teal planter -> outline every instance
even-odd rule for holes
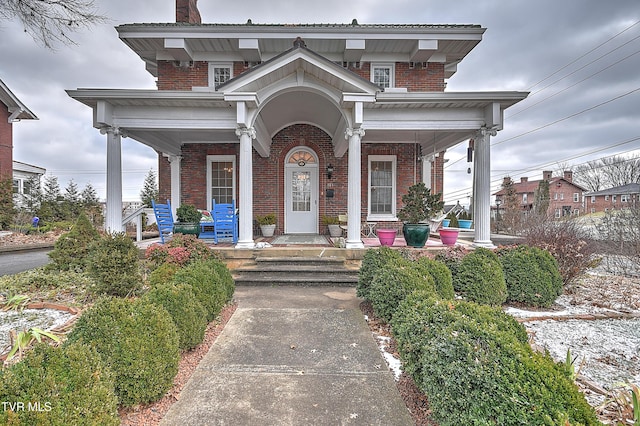
[[[442,226],[445,227],[449,227],[450,223],[450,219],[444,219],[442,222]]]
[[[185,223],[175,222],[174,225],[174,233],[178,233],[192,235],[199,236],[201,227],[200,228],[200,223]]]
[[[403,233],[407,246],[413,247],[420,248],[424,247],[429,236],[430,232],[430,224],[411,224],[405,223],[403,226]]]
[[[470,229],[472,225],[472,220],[470,220],[458,219],[459,227],[459,228],[466,229]]]

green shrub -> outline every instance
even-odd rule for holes
[[[207,313],[207,320],[211,321],[216,318],[233,293],[234,284],[232,279],[229,285],[228,278],[230,275],[224,264],[215,258],[210,260],[198,261],[190,264],[177,271],[172,281],[177,284],[181,283],[191,285],[195,296],[205,309]]]
[[[495,253],[485,248],[477,248],[463,258],[457,268],[457,272],[453,276],[453,287],[467,300],[490,305],[500,305],[506,301],[507,297],[507,290],[504,275],[500,261]]]
[[[519,302],[538,307],[549,307],[562,292],[563,283],[554,258],[547,252],[535,247],[523,246],[518,246],[514,248],[503,249],[498,252],[504,273],[507,287],[508,301]]]
[[[25,404],[25,409],[10,411],[8,408],[0,411],[0,424],[48,425],[78,425],[82,424],[103,425],[120,425],[117,409],[117,399],[114,393],[113,374],[105,367],[96,351],[82,344],[75,343],[55,348],[46,344],[38,344],[28,353],[22,361],[10,367],[0,370],[0,401],[13,403],[20,402]],[[28,409],[28,403],[37,403],[40,410],[36,409]]]
[[[115,376],[115,391],[122,405],[127,406],[154,401],[160,398],[171,387],[178,369],[179,355],[179,340],[177,330],[168,312],[163,308],[143,300],[132,301],[128,299],[110,298],[103,298],[82,314],[68,338],[69,342],[81,341],[95,348]]]
[[[174,285],[170,283],[166,284],[160,284],[152,289],[144,295],[150,302],[164,307],[170,315],[177,329],[179,337],[179,346],[181,350],[185,350],[192,349],[203,341],[205,330],[207,326],[207,322],[206,318],[207,312],[201,304],[196,298],[190,285],[182,284]]]
[[[48,266],[49,269],[60,270],[84,270],[87,265],[87,255],[93,242],[99,239],[99,234],[85,214],[80,214],[75,224],[69,232],[60,236],[54,245],[54,249],[48,254],[52,261]]]
[[[404,259],[394,263],[389,264],[378,272],[370,285],[368,295],[377,316],[388,323],[392,318],[399,304],[410,294],[416,290],[421,290],[437,297],[433,279],[429,273],[422,268],[417,267],[414,263]]]
[[[439,297],[443,299],[454,299],[455,295],[454,291],[451,271],[449,269],[443,262],[431,259],[427,257],[421,257],[415,261],[418,268],[422,268],[433,278],[435,290]]]
[[[368,299],[369,288],[378,271],[385,268],[387,264],[392,264],[401,261],[403,258],[399,252],[387,247],[379,247],[381,248],[367,250],[363,258],[359,274],[357,286],[357,296]]]
[[[553,419],[566,417],[574,424],[598,424],[593,410],[559,364],[554,363],[550,356],[533,352],[527,343],[526,333],[521,325],[498,309],[467,302],[441,301],[410,295],[401,305],[392,322],[392,327],[405,368],[423,392],[428,395],[434,419],[441,425],[529,424],[550,425],[555,424]]]
[[[166,284],[171,282],[175,274],[180,268],[180,266],[174,263],[164,263],[154,270],[149,274],[148,283],[150,287],[154,287],[162,284]]]
[[[441,251],[440,250],[434,259],[445,264],[452,274],[453,278],[456,275],[461,261],[468,253],[468,251],[459,246],[452,247],[448,247]],[[454,279],[453,284],[455,291],[460,291],[460,289],[456,288],[456,283]]]
[[[95,285],[91,290],[96,294],[118,296],[123,297],[132,294],[141,287],[142,281],[140,270],[138,250],[132,240],[123,233],[115,233],[104,236],[92,245],[88,257],[89,264],[87,273],[95,280]]]

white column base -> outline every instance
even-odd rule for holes
[[[234,248],[237,249],[254,249],[255,247],[255,242],[252,240],[248,241],[238,241]]]
[[[362,241],[347,241],[345,244],[345,248],[348,249],[363,249],[364,247],[364,245]]]

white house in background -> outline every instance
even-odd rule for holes
[[[31,190],[31,181],[35,178],[40,182],[41,177],[46,173],[46,169],[41,167],[13,160],[12,162],[13,174],[12,184],[13,188],[14,204],[18,207],[22,207],[23,197],[21,196],[30,194]]]
[[[362,248],[361,222],[374,221],[389,227],[400,227],[396,213],[402,205],[401,197],[413,183],[424,181],[435,193],[442,192],[442,160],[445,150],[474,139],[474,198],[475,245],[490,245],[490,137],[503,128],[503,110],[526,98],[527,92],[447,92],[446,83],[466,56],[481,40],[485,29],[478,25],[431,25],[361,24],[354,20],[349,24],[202,24],[195,0],[176,0],[176,23],[127,24],[115,27],[121,40],[138,55],[149,73],[156,77],[158,90],[68,89],[68,95],[93,109],[93,126],[107,136],[107,195],[106,228],[121,232],[122,181],[121,138],[126,136],[152,148],[158,153],[160,200],[170,199],[174,208],[185,202],[209,209],[213,199],[223,203],[235,201],[239,211],[239,237],[236,248],[254,248],[255,214],[277,213],[277,233],[322,233],[321,216],[348,213],[346,248]]]

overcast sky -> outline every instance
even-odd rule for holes
[[[245,23],[249,18],[255,23],[349,23],[355,18],[359,23],[478,24],[487,28],[482,41],[459,65],[457,73],[448,81],[447,91],[482,91],[505,90],[531,91],[529,98],[506,111],[505,129],[492,140],[492,188],[498,190],[503,177],[540,179],[543,171],[571,167],[603,156],[639,154],[640,145],[640,9],[637,0],[535,0],[396,0],[392,2],[376,0],[321,0],[250,0],[231,2],[200,0],[198,5],[204,23]],[[91,109],[66,96],[65,89],[88,88],[155,89],[155,79],[145,71],[143,62],[118,39],[114,26],[129,23],[175,22],[174,0],[95,0],[99,12],[109,18],[108,22],[77,33],[73,37],[78,46],[59,46],[55,52],[38,46],[17,23],[0,21],[0,77],[20,100],[38,117],[38,121],[25,120],[14,125],[14,160],[41,166],[59,178],[62,190],[72,177],[81,189],[90,181],[102,199],[105,195],[106,138],[92,127]],[[155,151],[126,137],[123,141],[123,191],[125,200],[137,200],[145,176],[150,169],[158,169]],[[467,204],[471,189],[471,177],[467,174],[466,147],[464,143],[446,154],[445,201]]]

